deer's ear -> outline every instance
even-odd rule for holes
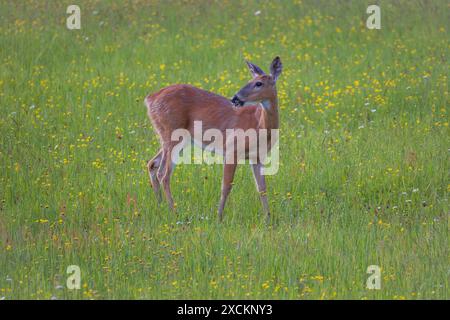
[[[260,75],[264,75],[265,73],[261,68],[254,64],[248,61],[246,61],[246,63],[253,77],[256,77]]]
[[[277,80],[282,71],[282,64],[281,59],[277,56],[272,62],[270,67],[270,71],[272,76],[275,81]]]

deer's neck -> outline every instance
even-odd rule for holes
[[[261,102],[262,108],[260,118],[259,125],[261,129],[278,129],[279,127],[278,103],[278,101],[276,97],[275,98],[263,100]]]

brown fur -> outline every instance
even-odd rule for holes
[[[267,75],[258,67],[248,62],[248,64],[254,78],[236,94],[246,101],[268,101],[270,108],[264,108],[258,104],[237,108],[225,97],[185,84],[177,84],[166,87],[155,93],[146,97],[145,101],[149,116],[156,131],[160,138],[162,148],[153,159],[148,162],[148,170],[152,186],[159,197],[159,188],[162,183],[170,208],[175,209],[170,189],[170,177],[173,167],[171,160],[171,151],[178,142],[171,141],[172,132],[177,129],[187,129],[193,137],[194,121],[202,121],[203,131],[214,128],[220,130],[225,138],[227,129],[241,129],[245,130],[252,129],[278,129],[279,123],[277,94],[275,86],[276,78],[281,72],[281,62],[278,57],[272,63],[271,70],[275,68],[276,75]],[[222,214],[226,199],[231,189],[236,164],[225,164],[222,185],[222,194],[219,209],[219,216],[222,220]],[[265,211],[269,215],[264,176],[260,174],[261,164],[251,165]],[[256,82],[262,82],[261,87],[255,88]],[[272,144],[269,140],[268,145],[269,149]]]

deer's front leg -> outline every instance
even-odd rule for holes
[[[265,180],[265,176],[261,174],[262,164],[258,163],[256,164],[252,164],[252,169],[257,189],[260,195],[260,199],[265,213],[268,220],[270,217],[270,212],[268,203],[266,185]]]
[[[219,217],[219,220],[222,221],[223,217],[223,212],[226,201],[229,194],[231,190],[234,176],[237,164],[224,164],[224,169],[222,183],[221,196],[218,213]]]

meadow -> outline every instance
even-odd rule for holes
[[[449,107],[449,5],[447,1],[376,1],[381,9],[381,30],[367,29],[367,1],[87,1],[1,1],[0,13],[0,299],[416,299],[449,299]],[[158,203],[149,185],[146,163],[160,147],[143,104],[144,96],[172,83],[187,83],[230,97],[251,78],[243,59],[250,60],[266,70],[276,54],[283,59],[284,69],[277,86],[280,105],[280,167],[278,173],[267,178],[272,221],[266,224],[249,166],[239,166],[222,224],[217,220],[217,205],[220,195],[221,165],[179,165],[172,178],[172,190],[177,207],[177,215]],[[77,3],[81,9],[81,30],[66,29],[66,7]],[[69,290],[66,286],[67,266],[78,265],[81,271],[81,289]],[[370,291],[366,286],[368,265],[380,266],[382,288]]]

